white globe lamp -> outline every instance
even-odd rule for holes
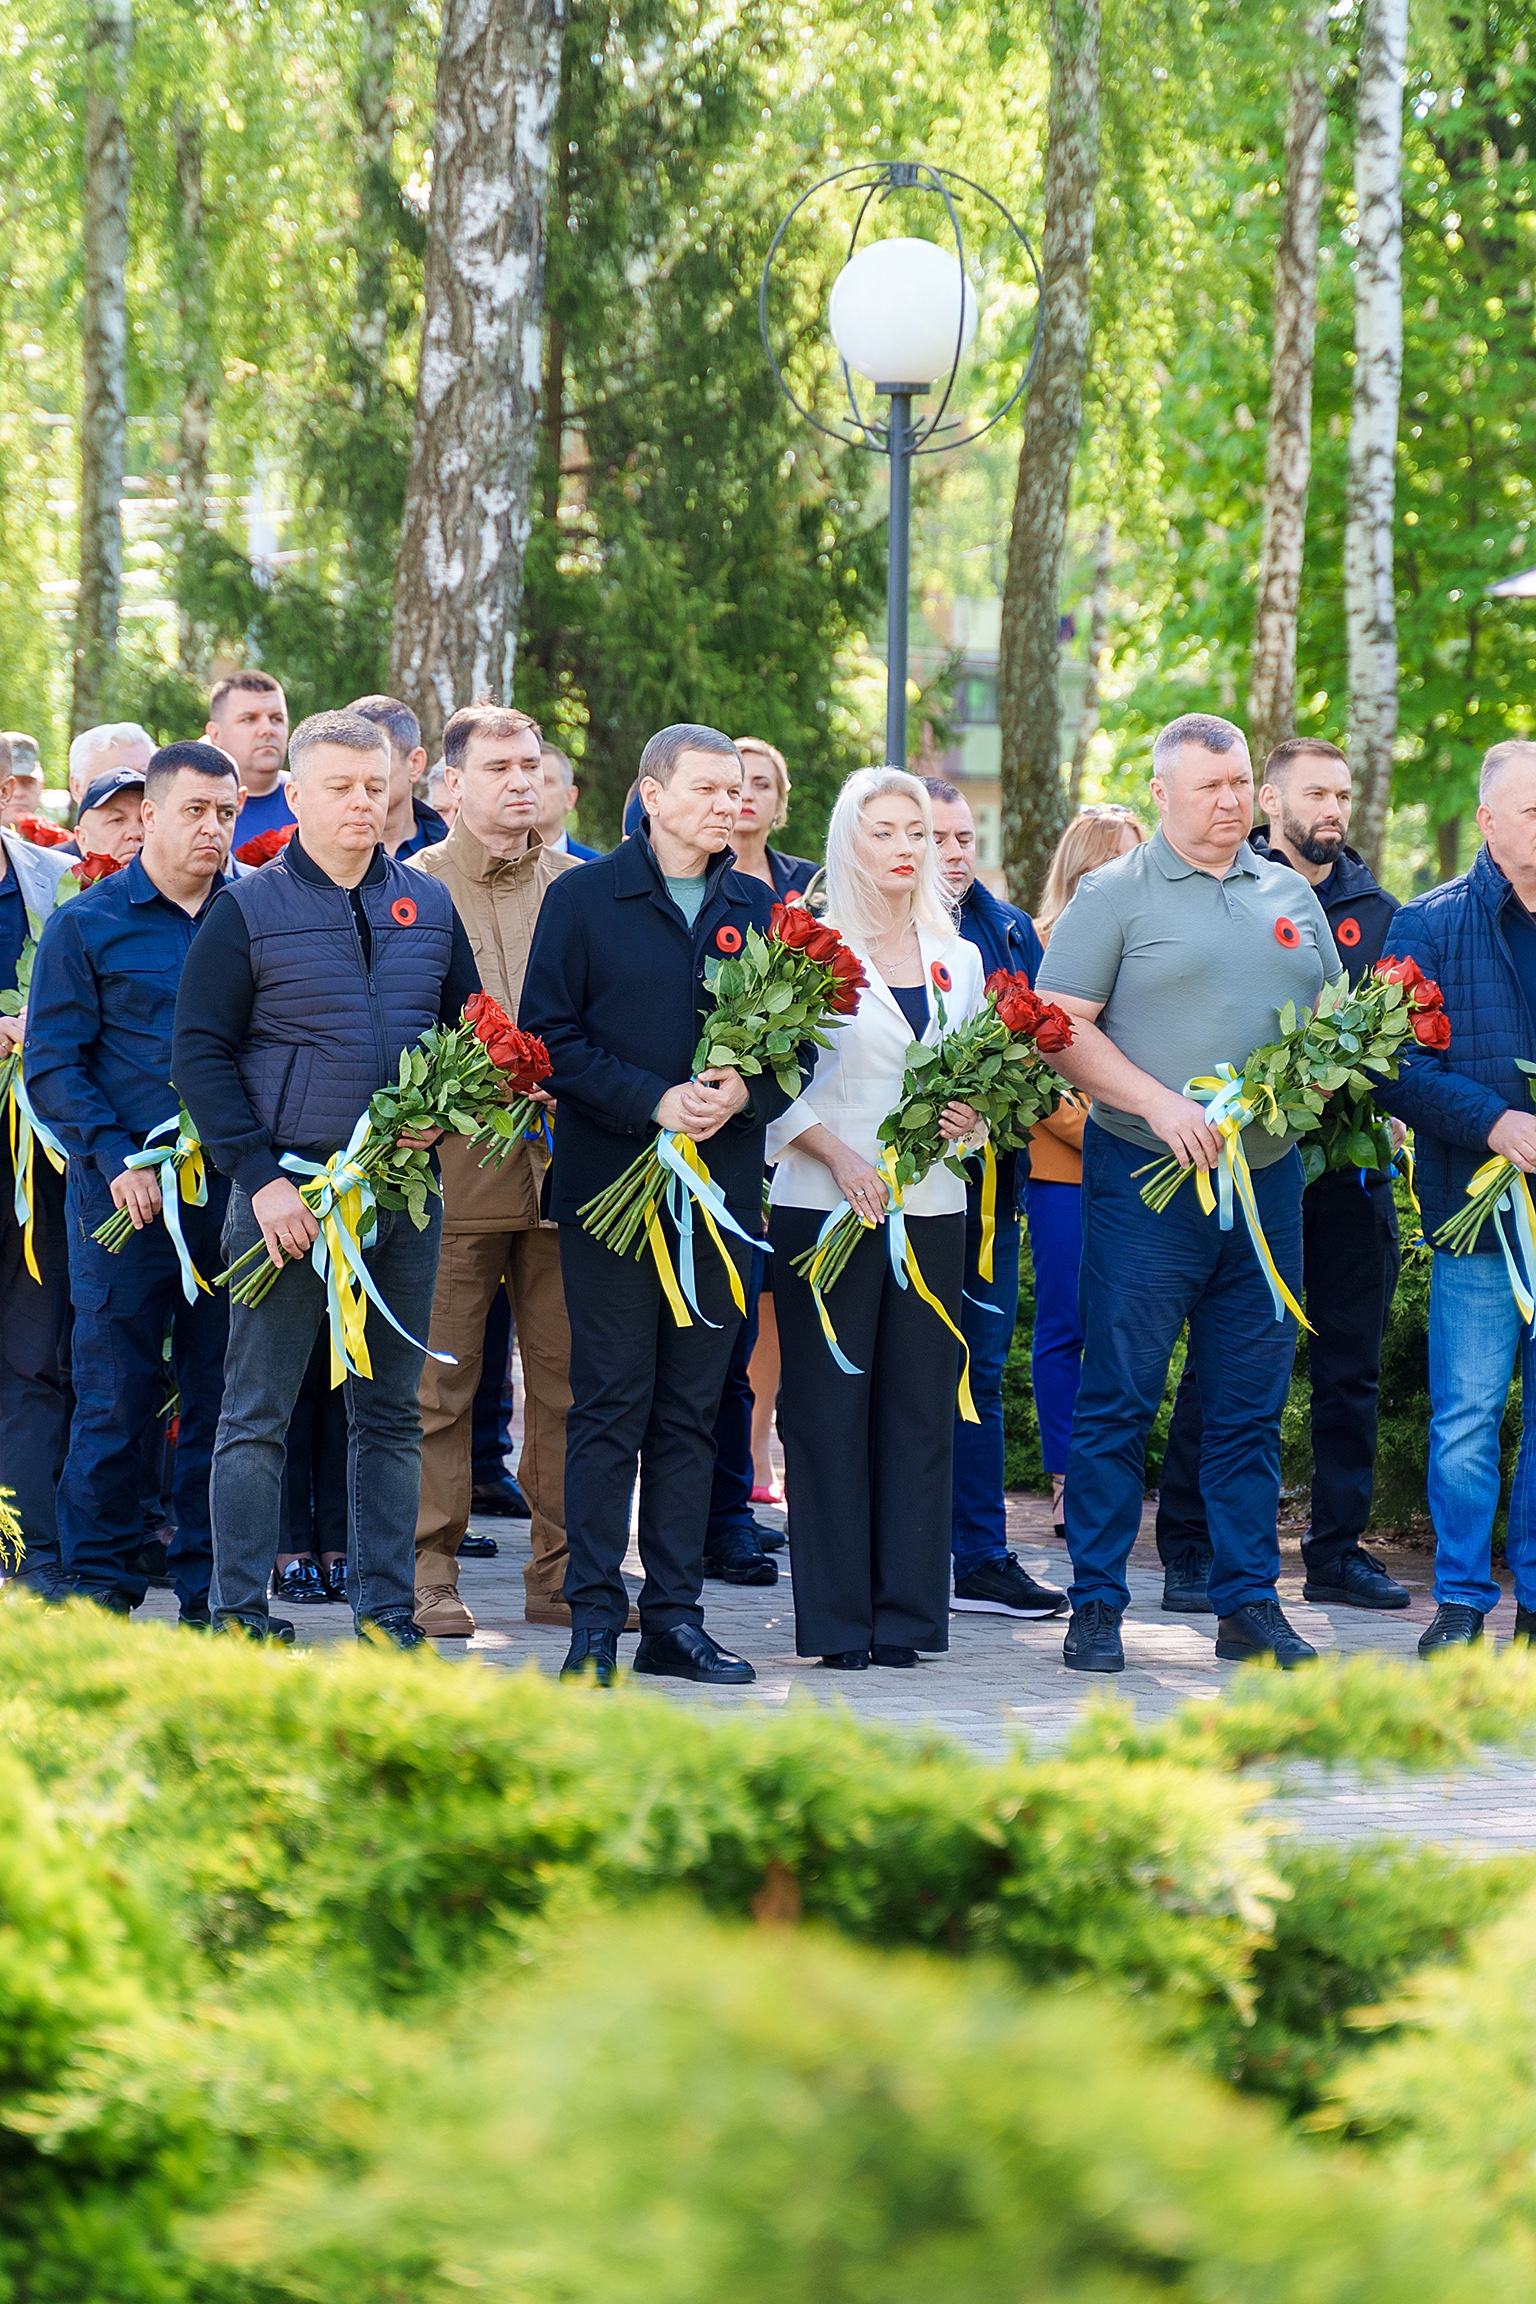
[[[848,367],[884,391],[923,392],[938,378],[948,378],[974,338],[977,316],[976,298],[954,253],[926,239],[899,237],[868,244],[854,255],[832,286],[828,312],[830,330],[838,350]]]

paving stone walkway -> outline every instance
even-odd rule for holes
[[[718,1639],[753,1662],[759,1677],[750,1691],[714,1691],[672,1682],[649,1684],[668,1699],[694,1706],[775,1710],[792,1703],[841,1701],[860,1719],[949,1735],[982,1758],[1001,1758],[1021,1737],[1036,1752],[1056,1748],[1086,1707],[1106,1694],[1129,1700],[1144,1721],[1229,1684],[1235,1670],[1214,1657],[1214,1619],[1164,1616],[1149,1514],[1130,1566],[1133,1606],[1124,1626],[1128,1670],[1113,1682],[1068,1673],[1061,1664],[1062,1625],[963,1615],[952,1617],[950,1653],[910,1670],[833,1676],[794,1654],[792,1587],[787,1553],[779,1553],[780,1580],[772,1589],[740,1590],[712,1582],[705,1586],[706,1621]],[[1486,1766],[1457,1778],[1380,1775],[1365,1779],[1306,1766],[1291,1770],[1275,1809],[1289,1829],[1304,1836],[1346,1841],[1396,1835],[1433,1840],[1478,1853],[1536,1848],[1536,1759],[1490,1754]],[[528,1552],[526,1522],[476,1521],[502,1547],[496,1560],[463,1562],[460,1588],[478,1620],[473,1640],[438,1644],[445,1657],[503,1668],[532,1665],[553,1676],[565,1653],[566,1634],[524,1622],[522,1566]],[[1433,1613],[1427,1553],[1400,1549],[1384,1554],[1393,1572],[1415,1591],[1412,1608],[1393,1617],[1303,1603],[1299,1549],[1285,1547],[1280,1596],[1296,1626],[1321,1652],[1380,1651],[1413,1662],[1417,1635]],[[1028,1496],[1009,1498],[1010,1538],[1030,1572],[1060,1587],[1070,1579],[1065,1549],[1052,1534],[1048,1503]],[[351,1636],[347,1610],[324,1606],[298,1611],[300,1639],[321,1642]],[[155,1592],[143,1613],[170,1621],[176,1612],[170,1594]],[[1514,1619],[1509,1599],[1492,1627],[1502,1637]],[[626,1567],[638,1578],[640,1564],[633,1550]]]

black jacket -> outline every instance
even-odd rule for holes
[[[617,1177],[657,1129],[653,1113],[664,1092],[689,1078],[702,1020],[713,1005],[704,988],[704,962],[738,949],[749,925],[765,931],[776,899],[764,883],[735,874],[729,849],[710,862],[703,903],[692,933],[666,887],[644,827],[610,854],[556,879],[544,895],[533,938],[519,1011],[520,1024],[545,1040],[554,1068],[548,1086],[558,1101],[548,1211],[557,1223],[575,1223],[581,1207]],[[700,1149],[714,1180],[744,1228],[760,1233],[765,1126],[789,1102],[770,1074],[749,1081],[750,1102]]]
[[[1356,985],[1383,955],[1392,918],[1399,909],[1398,900],[1382,888],[1358,854],[1346,846],[1328,879],[1316,888],[1350,983]],[[1255,852],[1280,865],[1290,861],[1270,847],[1267,827],[1250,834],[1249,844]]]

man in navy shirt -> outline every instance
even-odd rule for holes
[[[1066,1595],[1031,1578],[1008,1547],[1005,1515],[1002,1380],[1017,1316],[1021,1243],[1017,1198],[1018,1170],[1028,1155],[1008,1152],[997,1160],[993,1277],[989,1282],[980,1276],[982,1162],[968,1162],[966,1265],[960,1324],[970,1350],[970,1377],[978,1424],[955,1417],[952,1552],[956,1611],[1044,1619],[1065,1610]],[[923,778],[932,802],[935,850],[948,892],[957,905],[956,926],[980,953],[988,976],[999,970],[1026,975],[1032,986],[1043,956],[1042,944],[1028,915],[996,897],[977,877],[976,832],[970,806],[958,787],[938,777]]]
[[[39,943],[29,1008],[24,1075],[35,1106],[70,1154],[67,1200],[76,1407],[57,1507],[66,1585],[123,1614],[143,1600],[147,1581],[134,1565],[144,1539],[138,1487],[141,1439],[173,1387],[181,1392],[173,1504],[177,1526],[167,1563],[185,1624],[207,1624],[210,1567],[209,1464],[219,1409],[228,1314],[226,1293],[197,1286],[189,1303],[155,1168],[132,1165],[148,1138],[179,1112],[170,1076],[172,1032],[179,979],[199,921],[224,879],[239,801],[234,765],[215,746],[185,742],[154,753],[145,775],[143,846],[127,865],[52,916]],[[176,1206],[188,1255],[205,1281],[220,1269],[219,1238],[229,1188],[209,1171],[206,1204]],[[133,1236],[115,1256],[92,1236],[119,1208],[131,1215]],[[169,1373],[163,1357],[167,1324],[172,1334]]]

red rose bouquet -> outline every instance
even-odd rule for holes
[[[123,868],[120,860],[100,852],[90,852],[72,863],[66,878],[72,878],[80,891]]]
[[[234,851],[234,861],[257,868],[271,861],[282,852],[297,830],[296,824],[287,824],[253,836]]]
[[[1044,1059],[1072,1045],[1073,1026],[1065,1011],[1034,993],[1025,974],[998,971],[986,980],[986,1005],[954,1032],[944,1032],[936,1045],[910,1044],[899,1102],[880,1124],[879,1139],[885,1150],[883,1165],[893,1207],[940,1162],[963,1178],[965,1155],[939,1132],[943,1110],[951,1101],[969,1104],[986,1123],[982,1277],[990,1278],[989,1216],[995,1191],[995,1154],[1026,1142],[1032,1126],[1056,1110],[1068,1085]],[[867,1224],[844,1205],[813,1248],[795,1259],[795,1267],[825,1296],[841,1274]]]
[[[29,844],[50,848],[67,844],[71,835],[64,828],[34,814],[24,814],[15,819],[14,828]]]
[[[837,933],[799,904],[774,905],[767,934],[725,926],[716,933],[717,957],[706,962],[705,982],[715,1001],[694,1052],[693,1071],[730,1066],[747,1078],[770,1072],[791,1097],[802,1086],[797,1051],[805,1042],[828,1048],[826,1032],[854,1012],[866,981],[861,964]],[[740,1233],[693,1142],[682,1134],[665,1131],[604,1191],[581,1209],[583,1227],[620,1254],[653,1252],[678,1325],[690,1325],[688,1306],[697,1312],[692,1285],[692,1227],[694,1202],[729,1272],[734,1297],[744,1305],[739,1277],[719,1235],[719,1225]],[[683,1279],[679,1288],[658,1220],[663,1200],[673,1212],[682,1245]]]
[[[544,1043],[517,1030],[494,1000],[482,993],[469,1000],[459,1025],[433,1027],[400,1056],[397,1079],[375,1093],[346,1147],[322,1165],[285,1154],[282,1165],[299,1177],[301,1197],[322,1225],[311,1256],[328,1285],[331,1311],[333,1384],[346,1373],[371,1374],[363,1333],[368,1301],[398,1326],[378,1295],[361,1255],[374,1236],[376,1207],[407,1211],[418,1229],[426,1228],[428,1196],[442,1194],[427,1147],[400,1142],[402,1135],[442,1130],[487,1147],[487,1163],[510,1152],[537,1110],[528,1091],[551,1073]],[[217,1277],[237,1302],[259,1304],[278,1275],[262,1241]]]

